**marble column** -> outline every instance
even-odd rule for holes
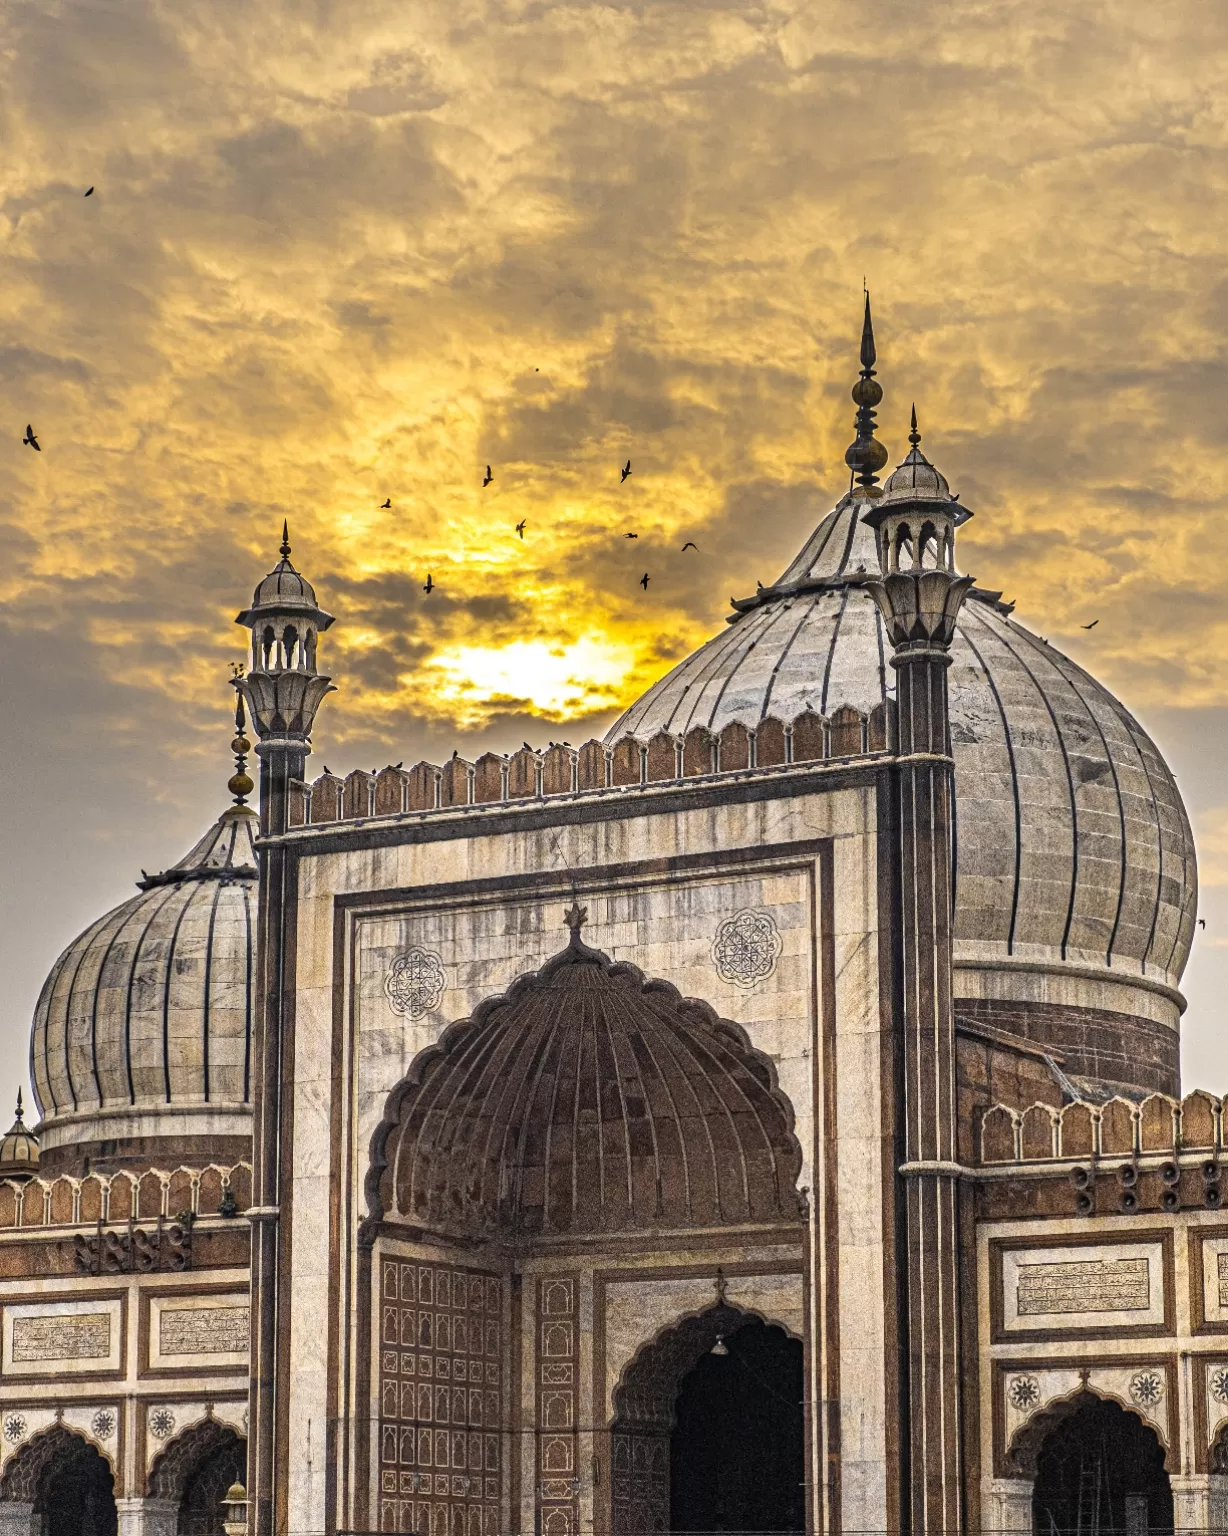
[[[118,1536],[176,1536],[179,1510],[178,1502],[166,1499],[133,1497],[116,1499],[118,1522]]]
[[[1196,1474],[1170,1477],[1174,1509],[1174,1526],[1175,1530],[1212,1531],[1221,1532],[1228,1529],[1228,1476],[1216,1474]]]
[[[991,1484],[984,1526],[988,1532],[1017,1533],[1021,1536],[1031,1536],[1033,1528],[1033,1480],[1029,1478],[995,1478]]]
[[[0,1503],[0,1536],[32,1536],[34,1529],[34,1506],[32,1502],[2,1499]]]

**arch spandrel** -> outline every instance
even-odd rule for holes
[[[802,1162],[791,1103],[780,1089],[772,1059],[754,1049],[745,1031],[703,1003],[581,942],[578,921],[568,945],[536,972],[518,978],[504,996],[488,999],[421,1053],[390,1097],[373,1139],[366,1188],[369,1217],[438,1231],[519,1238],[558,1233],[678,1229],[718,1226],[800,1224],[802,1208],[796,1185]]]
[[[1008,1475],[1035,1478],[1039,1458],[1049,1437],[1084,1406],[1098,1401],[1112,1404],[1130,1414],[1155,1434],[1163,1453],[1165,1470],[1173,1474],[1180,1468],[1172,1464],[1173,1450],[1172,1436],[1167,1433],[1167,1420],[1161,1421],[1154,1414],[1141,1411],[1126,1392],[1114,1391],[1098,1383],[1082,1382],[1074,1391],[1044,1401],[1042,1406],[1015,1430],[1005,1449],[1004,1461]]]

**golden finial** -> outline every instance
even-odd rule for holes
[[[236,733],[231,744],[231,749],[235,756],[235,772],[227,784],[228,791],[234,796],[234,804],[241,806],[246,805],[246,798],[254,789],[254,783],[246,770],[246,755],[251,751],[251,744],[245,733],[245,716],[243,699],[241,693],[237,698],[235,720]]]
[[[861,499],[875,500],[881,493],[877,488],[878,473],[886,464],[888,457],[887,448],[875,438],[875,408],[882,400],[883,390],[874,378],[876,355],[869,292],[865,291],[865,302],[860,352],[861,374],[852,391],[852,398],[858,407],[855,420],[856,438],[845,453],[845,461],[853,474],[853,482],[861,488]]]

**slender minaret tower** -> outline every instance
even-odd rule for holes
[[[333,684],[316,670],[317,638],[334,620],[318,606],[313,588],[291,565],[288,526],[284,526],[280,561],[256,588],[251,606],[235,619],[252,631],[250,667],[233,681],[250,714],[260,766],[260,836],[260,866],[253,1101],[252,1270],[248,1477],[250,1536],[273,1536],[279,1491],[274,1437],[277,1420],[278,1316],[288,1292],[287,1258],[279,1235],[282,1198],[279,1152],[284,1106],[290,1103],[295,996],[292,935],[298,902],[289,853],[277,839],[289,829],[289,782],[303,779],[316,711]],[[240,799],[252,786],[240,761],[230,789]],[[248,748],[239,714],[234,749],[240,759]]]
[[[913,1536],[957,1536],[964,1527],[956,1084],[952,970],[954,772],[949,720],[947,675],[956,620],[972,579],[955,573],[955,528],[970,515],[953,500],[946,480],[921,453],[914,408],[909,455],[890,477],[866,521],[876,530],[881,580],[868,584],[885,620],[898,679],[898,758],[894,778],[894,857],[898,871],[897,940],[902,977],[896,1086],[900,1191],[896,1251],[905,1267],[901,1345],[906,1375],[908,1528]]]

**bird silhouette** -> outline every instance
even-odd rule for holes
[[[1206,920],[1203,918],[1198,918],[1198,925],[1200,929],[1205,929],[1206,925]]]
[[[1095,619],[1091,623],[1079,626],[1085,630],[1089,630],[1095,627],[1099,623],[1099,619]]]
[[[493,480],[493,473],[490,465],[488,464],[485,471],[485,476],[482,482],[483,487],[488,486]]]
[[[646,592],[649,582],[649,576],[646,572],[641,578],[639,583]]]
[[[687,541],[682,548],[681,552],[685,552],[688,548],[698,552],[697,545],[692,541]]]
[[[638,533],[632,532],[623,533],[623,537],[627,539],[638,539]]]
[[[83,195],[87,197],[91,196],[94,192],[95,188],[91,184],[91,186]]]
[[[41,447],[37,440],[32,425],[27,424],[26,435],[22,438],[22,442],[36,450],[41,452]]]
[[[324,774],[331,776],[331,771],[327,765],[324,765],[323,770]]]
[[[632,473],[631,462],[629,458],[625,465],[621,471],[620,483],[625,482],[625,479]]]
[[[390,509],[392,504],[390,498],[385,500],[385,502],[381,504],[381,509]]]
[[[524,536],[524,531],[527,521],[527,519],[518,523],[515,530],[523,541]]]
[[[433,581],[433,577],[431,573],[428,573],[427,580],[422,589],[429,595],[433,590],[435,585]]]
[[[395,769],[399,770],[403,768],[403,760],[400,760],[395,766],[394,764]]]

